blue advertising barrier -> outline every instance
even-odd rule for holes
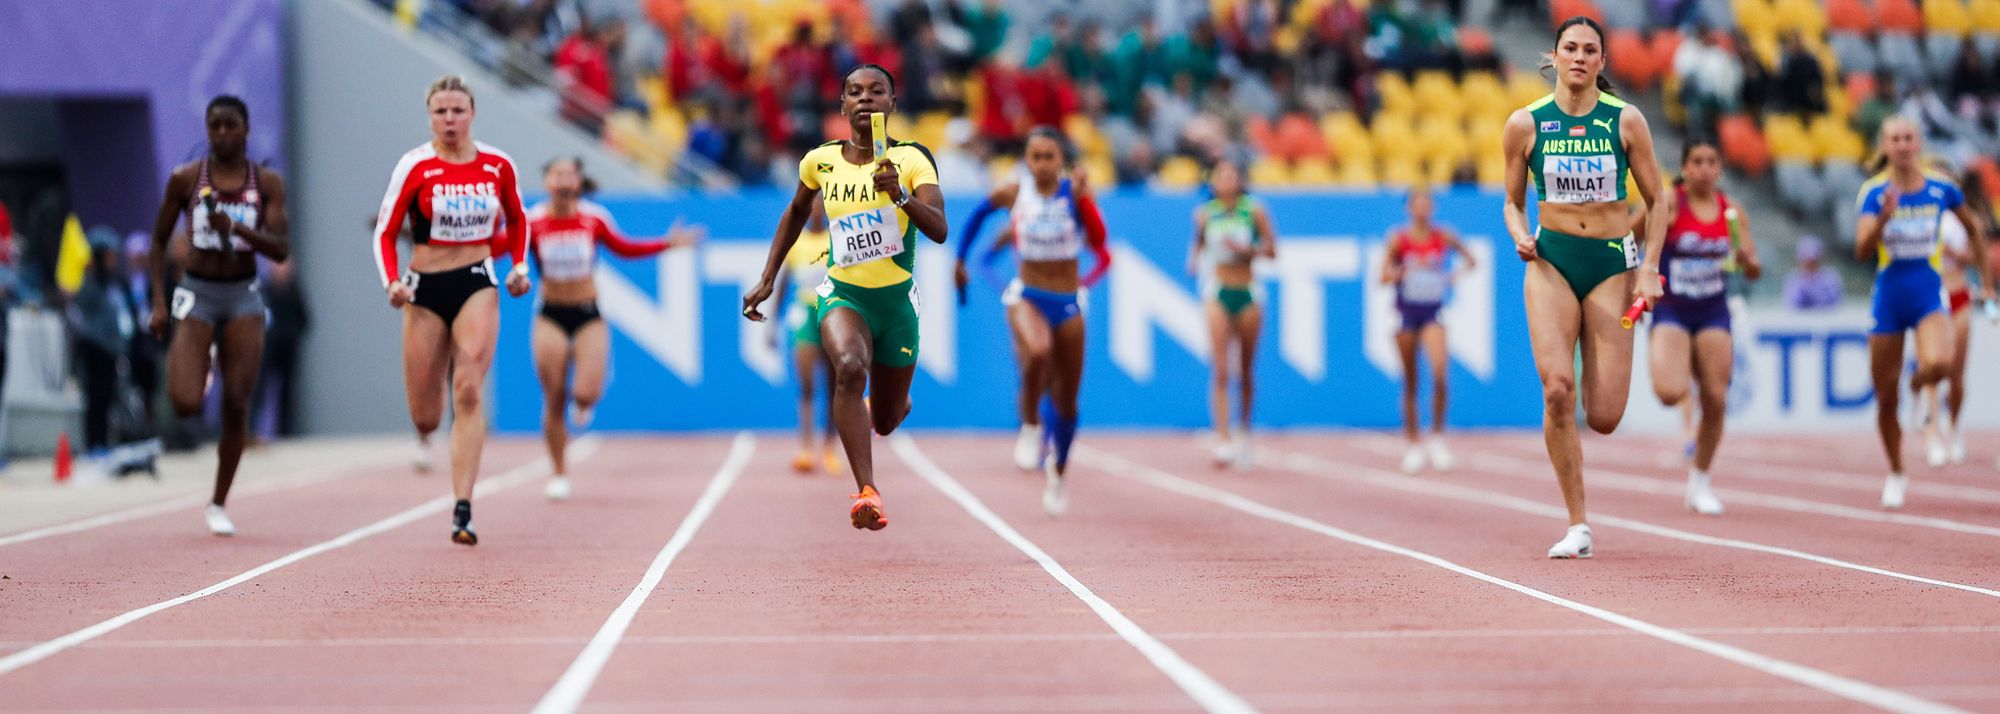
[[[771,339],[780,323],[751,323],[739,316],[741,296],[759,277],[774,226],[789,195],[773,192],[739,195],[600,199],[628,234],[661,235],[677,220],[706,227],[709,239],[697,249],[670,251],[653,260],[623,261],[606,255],[599,272],[600,306],[613,330],[611,378],[592,428],[619,431],[779,428],[794,426],[796,391],[788,336]],[[1264,327],[1256,357],[1256,421],[1259,425],[1381,428],[1397,426],[1400,373],[1392,336],[1398,324],[1388,289],[1378,283],[1384,235],[1402,221],[1402,197],[1394,194],[1284,194],[1263,196],[1280,236],[1277,260],[1259,270],[1266,294]],[[1081,400],[1081,419],[1090,426],[1185,428],[1206,425],[1210,378],[1207,329],[1187,260],[1196,194],[1119,193],[1100,197],[1115,256],[1109,276],[1088,294],[1088,348]],[[1506,237],[1497,193],[1451,192],[1437,195],[1436,221],[1455,228],[1477,257],[1475,268],[1462,271],[1443,319],[1449,331],[1453,426],[1516,427],[1539,425],[1542,407],[1520,300],[1523,268]],[[923,337],[910,428],[1013,428],[1017,368],[998,293],[1012,270],[1004,263],[973,283],[969,304],[958,306],[951,276],[958,234],[944,246],[923,242],[917,256]],[[532,299],[503,299],[503,327],[493,372],[494,425],[503,432],[538,430],[542,400],[529,353]],[[962,196],[946,201],[956,231],[977,199]],[[766,305],[766,314],[781,315],[783,306]]]

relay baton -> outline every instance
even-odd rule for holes
[[[1635,299],[1621,318],[1621,326],[1626,329],[1632,329],[1642,314],[1650,310],[1651,306],[1645,298],[1640,297]],[[1666,282],[1663,275],[1660,279],[1663,288]]]

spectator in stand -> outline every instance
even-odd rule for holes
[[[1896,100],[1900,95],[1897,81],[1893,73],[1885,70],[1875,73],[1875,82],[1869,87],[1872,91],[1861,97],[1850,97],[1856,106],[1851,122],[1853,128],[1865,138],[1879,135],[1880,125],[1897,111]]]
[[[116,233],[99,226],[86,234],[92,256],[83,282],[73,297],[69,316],[76,349],[76,363],[85,396],[85,449],[96,451],[112,446],[111,415],[119,389],[118,368],[138,324],[133,309],[135,302],[129,294]]]
[[[1161,45],[1165,74],[1170,79],[1184,74],[1191,79],[1191,100],[1198,100],[1200,93],[1219,71],[1222,52],[1213,22],[1204,17],[1195,22],[1189,33],[1170,37],[1162,40]]]
[[[601,133],[604,116],[612,109],[613,87],[611,65],[612,47],[623,40],[624,29],[622,21],[613,20],[592,26],[587,25],[566,39],[555,54],[553,64],[562,94],[561,114],[566,120],[584,127],[594,133]]]
[[[913,42],[904,46],[906,50],[899,87],[898,104],[899,110],[918,115],[934,110],[949,99],[955,99],[952,89],[951,77],[954,60],[939,40],[935,26],[926,23],[917,30]],[[818,96],[829,96],[830,92]]]
[[[909,47],[915,44],[920,30],[930,28],[933,21],[930,9],[923,0],[903,0],[890,14],[887,24],[889,34],[898,45]]]
[[[978,135],[998,155],[1017,155],[1028,128],[1033,126],[1028,120],[1028,80],[1020,71],[1002,62],[994,62],[981,69],[981,81],[985,94],[982,114],[976,118]]]
[[[1455,49],[1459,44],[1456,30],[1452,20],[1454,16],[1441,0],[1424,0],[1420,11],[1406,21],[1409,34],[1405,39],[1412,65],[1418,69],[1442,69],[1458,73],[1462,67],[1462,59]]]
[[[769,76],[778,94],[785,98],[788,105],[798,102],[794,97],[809,97],[835,95],[839,92],[826,48],[815,42],[813,26],[809,20],[801,18],[795,25],[789,41],[775,51],[769,63],[778,70]]]
[[[1147,83],[1165,84],[1167,74],[1164,55],[1155,25],[1150,18],[1142,18],[1139,25],[1122,36],[1107,62],[1107,75],[1105,79],[1107,110],[1112,116],[1133,117],[1137,115],[1142,96],[1142,89]]]
[[[1144,90],[1150,117],[1151,141],[1156,149],[1169,155],[1183,153],[1181,139],[1184,131],[1196,116],[1191,77],[1183,74],[1174,76],[1171,90],[1156,86],[1149,86]]]
[[[1774,111],[1799,113],[1811,116],[1823,113],[1827,108],[1824,86],[1824,75],[1819,61],[1804,45],[1797,31],[1784,34],[1778,75],[1772,93],[1765,95],[1762,87],[1755,87],[1747,76],[1750,70],[1746,66],[1746,80],[1744,86],[1745,105],[1753,104],[1753,96],[1771,96],[1771,107]]]
[[[1256,72],[1267,72],[1278,63],[1279,58],[1274,43],[1275,31],[1281,20],[1276,2],[1272,0],[1247,0],[1237,3],[1227,28],[1223,33],[1229,40],[1225,43],[1231,53],[1241,60],[1246,69]]]
[[[1047,57],[1040,67],[1025,73],[1024,82],[1028,123],[1030,127],[1041,125],[1056,127],[1062,126],[1066,117],[1077,112],[1080,106],[1077,90],[1066,69],[1063,55],[1055,54]]]
[[[1822,264],[1822,243],[1817,237],[1805,236],[1800,239],[1795,250],[1797,267],[1786,279],[1783,290],[1784,305],[1793,310],[1805,311],[1831,309],[1838,306],[1843,298],[1844,289],[1839,275]]]
[[[1143,187],[1158,170],[1157,155],[1151,142],[1142,137],[1134,141],[1126,151],[1115,156],[1115,169],[1118,187]]]
[[[138,392],[141,405],[141,415],[148,425],[152,423],[156,398],[161,392],[160,375],[167,347],[147,329],[135,329],[133,333],[127,351],[133,388]],[[132,297],[134,315],[138,325],[148,325],[151,317],[152,240],[150,234],[143,230],[132,232],[124,241],[124,263],[128,276],[128,295]]]
[[[1744,83],[1744,65],[1722,48],[1723,33],[1716,30],[1700,30],[1695,33],[1696,41],[1682,43],[1673,60],[1673,70],[1681,83],[1681,101],[1686,113],[1686,130],[1692,135],[1714,136],[1716,118],[1738,105]]]
[[[1969,119],[1977,121],[1984,107],[1993,96],[1995,76],[1980,55],[1975,43],[1968,42],[1963,45],[1950,79],[1949,98],[1963,116],[1969,115]]]
[[[971,36],[970,62],[981,65],[991,58],[1005,43],[1010,20],[1000,0],[980,0],[976,7],[962,10],[960,23]]]

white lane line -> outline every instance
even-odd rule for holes
[[[1088,449],[1084,454],[1086,462],[1111,473],[1175,493],[1229,507],[1248,514],[1323,535],[1352,544],[1421,561],[1662,640],[1847,699],[1894,712],[1957,712],[1962,710],[1905,693],[1735,647],[1558,596],[1458,564],[1433,555],[1357,534],[1246,498],[1239,495]]]
[[[837,644],[844,645],[898,644],[1113,642],[1122,641],[1116,633],[912,633],[894,634],[629,636],[620,640],[620,646],[759,645],[782,646]],[[469,647],[500,646],[571,646],[588,644],[588,637],[352,638],[246,640],[240,639],[110,640],[88,643],[79,649],[195,649]],[[1624,628],[1595,628],[1281,631],[1277,632],[1164,632],[1154,634],[1161,641],[1306,641],[1630,637],[1642,634]],[[1791,636],[2000,635],[2000,625],[1944,625],[1936,626],[1880,626],[1683,628],[1687,634],[1711,636]],[[0,649],[18,649],[38,644],[31,642],[0,642]]]
[[[1880,493],[1884,475],[1842,470],[1811,468],[1776,463],[1738,456],[1732,454],[1724,460],[1729,468],[1717,474],[1725,480],[1744,479],[1825,487],[1860,492]],[[1938,482],[1918,472],[1913,477],[1910,487],[1912,493],[1990,504],[2000,504],[2000,490]],[[1605,449],[1593,454],[1591,458],[1617,462],[1628,468],[1650,468],[1655,464],[1652,460],[1624,449]],[[1768,456],[1776,456],[1752,446],[1731,451],[1743,451]],[[1679,451],[1672,455],[1680,459]]]
[[[659,552],[636,586],[613,612],[572,663],[533,709],[534,714],[572,713],[581,705],[641,607],[659,583],[672,563],[691,541],[744,470],[754,452],[755,438],[748,432],[739,432],[725,460],[669,540]]]
[[[98,528],[180,510],[197,508],[209,503],[210,495],[203,493],[142,505],[61,524],[37,528],[0,537],[0,547]],[[237,498],[260,495],[290,490],[347,477],[364,468],[388,461],[394,457],[378,455],[345,463],[319,465],[293,472],[293,477],[282,481],[245,484],[231,495]]]
[[[271,572],[320,554],[348,546],[365,539],[450,509],[455,501],[451,496],[443,496],[323,542],[296,551],[195,592],[133,610],[0,659],[0,675],[4,675],[114,631],[156,613],[218,593]],[[549,461],[544,457],[515,467],[493,477],[482,480],[480,492],[489,495],[505,490],[547,473]],[[597,447],[595,439],[585,439],[575,445],[573,452],[578,461],[588,457]]]
[[[894,450],[916,473],[957,503],[976,519],[1034,561],[1084,603],[1121,637],[1208,712],[1255,712],[1253,707],[1142,628],[1078,580],[1051,556],[1014,529],[920,451],[908,436],[900,434],[892,438]]]
[[[2000,528],[1934,517],[1916,516],[1791,497],[1731,489],[1715,488],[1716,493],[1730,504],[1743,504],[1864,521],[1914,526],[1989,537],[2000,537]],[[1631,474],[1589,465],[1586,458],[1585,476],[1587,486],[1659,495],[1684,496],[1684,483]],[[1530,478],[1553,480],[1553,475],[1546,463],[1519,459],[1487,450],[1483,450],[1460,460],[1466,465],[1483,472]],[[1389,454],[1387,446],[1356,440],[1360,447],[1382,454]]]
[[[1347,462],[1292,452],[1279,452],[1278,465],[1287,470],[1312,477],[1344,482],[1356,482],[1417,494],[1444,497],[1558,519],[1567,519],[1567,511],[1561,507],[1480,489],[1440,482],[1427,481]],[[2000,590],[1899,572],[1792,549],[1747,541],[1706,535],[1595,511],[1589,518],[1594,525],[1608,525],[1681,541],[1769,554],[1929,585],[1954,589],[2000,599]]]

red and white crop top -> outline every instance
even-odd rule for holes
[[[432,143],[427,142],[404,154],[393,172],[378,215],[375,240],[375,256],[385,288],[399,276],[394,238],[407,217],[415,245],[491,243],[493,255],[508,253],[516,264],[521,264],[530,240],[528,221],[522,206],[514,162],[507,154],[482,142],[475,142],[477,153],[473,161],[460,164],[448,163],[438,156]]]

